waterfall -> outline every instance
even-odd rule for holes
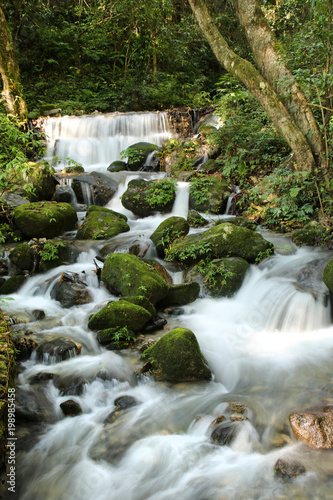
[[[166,112],[148,112],[146,113],[120,113],[88,115],[80,117],[68,116],[57,118],[48,118],[45,123],[45,132],[48,138],[46,158],[50,159],[56,155],[60,161],[56,168],[61,170],[65,165],[68,158],[83,165],[86,170],[105,170],[110,163],[120,159],[120,153],[128,147],[137,142],[150,142],[158,146],[171,137]]]

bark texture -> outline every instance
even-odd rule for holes
[[[3,103],[6,113],[17,117],[22,125],[27,122],[27,108],[23,94],[18,65],[16,59],[12,38],[5,17],[5,16],[0,4],[0,70],[3,86],[2,95]]]
[[[307,137],[298,125],[294,117],[283,103],[284,99],[278,94],[279,86],[275,84],[273,68],[274,64],[270,65],[272,69],[266,72],[270,74],[270,79],[266,78],[249,62],[240,57],[232,51],[214,23],[203,0],[189,0],[189,3],[204,34],[220,64],[230,73],[243,83],[261,104],[276,127],[287,141],[292,150],[297,168],[301,170],[310,170],[316,166],[315,157],[309,141]],[[299,109],[299,105],[292,99],[291,105]],[[316,147],[319,155],[320,148],[317,143]],[[267,68],[267,63],[262,66]],[[253,40],[255,37],[252,32]],[[258,48],[261,44],[257,43]],[[269,80],[273,82],[272,86]],[[266,42],[267,47],[270,45]]]

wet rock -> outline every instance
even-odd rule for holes
[[[36,351],[38,360],[41,361],[50,361],[50,358],[56,358],[57,361],[65,360],[75,355],[76,354],[80,354],[81,346],[82,345],[74,343],[72,340],[65,338],[58,338],[53,340],[44,342],[38,346]]]
[[[113,162],[107,167],[107,171],[112,172],[126,171],[127,170],[127,166],[126,162],[118,160]]]
[[[45,372],[41,372],[31,377],[29,380],[30,385],[39,384],[37,383],[48,381],[53,379],[54,378],[54,374],[53,373]]]
[[[88,326],[91,330],[117,329],[126,328],[129,330],[136,332],[141,330],[151,317],[151,314],[144,308],[133,303],[123,300],[121,301],[116,301],[110,302],[89,319]]]
[[[101,275],[102,280],[108,288],[110,287],[119,291],[121,295],[134,295],[138,296],[143,295],[154,305],[168,294],[168,286],[161,276],[150,266],[133,255],[118,253],[113,253],[106,258]]]
[[[45,311],[36,309],[31,312],[32,316],[35,320],[40,320],[45,318]]]
[[[35,265],[35,259],[36,257],[30,246],[26,242],[18,245],[10,252],[9,257],[10,260],[18,269],[23,270],[32,271]]]
[[[193,228],[201,227],[205,226],[209,224],[209,221],[206,219],[200,214],[195,210],[191,209],[188,213],[187,218],[188,224],[189,222],[190,227],[195,227]]]
[[[160,315],[154,315],[144,327],[142,331],[144,333],[151,333],[155,331],[161,330],[167,324],[167,320],[166,319],[159,316]]]
[[[73,375],[65,377],[60,375],[54,375],[53,380],[55,387],[59,389],[61,396],[70,395],[74,395],[79,396],[83,394],[87,385],[90,381],[88,379],[80,375]]]
[[[173,284],[173,280],[170,274],[164,266],[159,262],[155,260],[151,259],[145,259],[145,261],[150,267],[154,268],[157,272],[164,280],[168,285],[172,285]]]
[[[0,276],[6,276],[8,273],[8,263],[7,259],[3,258],[0,258]]]
[[[303,412],[292,413],[289,417],[291,428],[297,439],[306,442],[317,449],[328,449],[333,448],[333,406],[328,405],[326,406],[320,406],[304,410]]]
[[[227,182],[217,177],[210,177],[212,176],[196,179],[191,183],[189,203],[190,208],[200,212],[210,212],[216,214],[224,213],[227,205],[228,198],[231,193],[231,191]]]
[[[186,219],[179,217],[173,216],[175,217],[170,217],[162,222],[156,229],[150,237],[154,244],[155,244],[158,255],[163,259],[165,255],[165,251],[169,248],[169,246],[175,239],[180,238],[187,235],[189,231],[189,225]]]
[[[175,198],[176,189],[174,184],[171,183],[169,179],[164,179],[153,181],[146,181],[140,178],[138,179],[134,179],[129,182],[127,189],[123,195],[121,200],[124,207],[140,217],[146,217],[154,214],[157,212],[167,213],[171,211]]]
[[[153,165],[153,168],[149,169],[149,164],[145,169],[144,167],[147,161],[148,155],[152,153],[158,149],[156,145],[146,142],[140,142],[132,145],[126,150],[130,152],[127,162],[127,166],[128,170],[135,171],[140,170],[144,170],[148,171],[157,169],[155,165]]]
[[[41,258],[38,265],[38,270],[41,272],[45,272],[61,265],[66,265],[71,264],[76,262],[81,252],[78,248],[61,240],[62,245],[58,246],[59,240],[44,240],[46,241],[37,240],[37,244],[39,247],[39,254]],[[52,251],[54,246],[57,250],[52,252],[52,258],[49,259],[48,252]]]
[[[156,310],[152,303],[144,296],[142,295],[137,296],[133,295],[129,296],[124,296],[120,299],[120,303],[123,300],[140,306],[147,310],[153,317],[156,313]]]
[[[109,350],[115,350],[124,349],[128,348],[135,338],[135,333],[126,327],[112,327],[101,330],[97,332],[97,339],[100,344],[105,346]]]
[[[246,273],[251,265],[245,260],[238,257],[231,258],[214,259],[207,263],[202,262],[198,265],[191,266],[185,273],[185,281],[194,280],[202,286],[202,292],[204,296],[225,297],[232,297],[240,288],[244,280]]]
[[[78,202],[88,204],[89,199],[91,200],[89,205],[97,205],[103,207],[110,201],[116,192],[118,187],[117,183],[112,178],[111,174],[96,172],[92,172],[88,174],[83,174],[73,178],[72,181],[72,187],[76,195]],[[88,190],[89,196],[85,196],[85,190]]]
[[[120,233],[128,232],[130,228],[127,222],[127,217],[121,214],[105,208],[92,205],[89,208],[87,212],[86,218],[78,230],[76,236],[77,239],[92,239],[97,240],[110,238]]]
[[[16,393],[16,408],[15,417],[17,422],[52,422],[56,419],[53,413],[53,406],[47,395],[46,391],[44,391],[40,385],[35,389],[31,386],[26,389],[17,388]]]
[[[172,243],[170,250],[168,254],[168,258],[179,262],[188,265],[192,264],[208,257],[210,260],[218,258],[231,257],[239,257],[251,263],[253,263],[263,255],[272,253],[274,247],[272,243],[266,240],[258,233],[245,228],[239,227],[229,223],[226,223],[215,226],[200,234],[194,234],[188,235],[181,240],[177,240]]]
[[[276,462],[274,470],[277,477],[284,480],[290,480],[306,472],[304,466],[296,462],[292,461],[287,461],[279,458],[277,462]]]
[[[326,265],[324,269],[322,279],[325,284],[330,291],[331,292],[333,292],[333,259],[331,259]]]
[[[114,422],[119,415],[121,411],[122,411],[137,405],[138,401],[132,396],[126,395],[122,396],[119,396],[114,402],[114,404],[116,408],[108,415],[104,421],[104,425],[109,424]]]
[[[0,294],[6,295],[14,293],[19,290],[19,289],[23,284],[26,281],[27,277],[22,275],[16,275],[8,278],[0,287]]]
[[[69,231],[74,229],[77,222],[77,214],[73,207],[68,203],[42,202],[28,203],[15,208],[13,215],[15,224],[20,231],[26,236],[30,238],[37,238],[41,237],[52,238],[60,235],[66,231]]]
[[[144,358],[150,362],[152,369],[152,373],[157,380],[176,382],[185,381],[208,380],[211,378],[211,372],[204,357],[203,356],[196,338],[194,334],[191,330],[184,328],[177,328],[167,333],[155,344],[144,352]]]
[[[29,359],[30,359],[32,352],[36,349],[37,345],[36,342],[28,337],[19,337],[14,339],[13,338],[13,342],[17,351],[17,355],[16,356],[18,361],[25,361]]]
[[[60,408],[61,408],[65,416],[68,416],[73,417],[82,414],[82,410],[80,404],[77,402],[73,400],[68,400],[60,404]]]
[[[177,306],[181,306],[195,301],[199,296],[200,291],[200,287],[199,283],[193,281],[189,283],[184,283],[177,285],[170,286],[168,294],[162,301],[158,304],[163,307]]]
[[[91,302],[92,298],[87,286],[83,284],[70,281],[60,278],[53,287],[50,292],[51,298],[60,302],[63,307],[68,308],[84,304]]]
[[[236,423],[225,422],[217,422],[214,427],[213,431],[211,433],[211,437],[212,441],[222,446],[229,446],[235,438],[237,434],[238,428]]]
[[[73,190],[69,185],[61,186],[59,185],[56,190],[52,198],[53,201],[59,202],[63,202],[71,204],[73,199],[73,194],[74,194]]]

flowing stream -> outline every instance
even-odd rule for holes
[[[31,277],[6,306],[8,314],[26,318],[25,328],[30,330],[37,342],[56,337],[67,337],[82,345],[81,353],[62,361],[46,357],[41,361],[33,354],[30,359],[22,363],[17,382],[17,395],[25,403],[27,418],[17,422],[18,451],[17,462],[17,494],[7,497],[24,500],[219,500],[332,499],[333,483],[332,451],[315,451],[294,439],[288,424],[288,416],[293,411],[316,405],[333,403],[333,330],[326,288],[321,281],[322,269],[333,253],[321,249],[307,248],[298,249],[286,238],[268,233],[263,234],[277,245],[275,255],[250,269],[239,292],[232,298],[202,298],[172,313],[164,311],[168,329],[183,325],[193,331],[213,373],[211,382],[170,384],[156,382],[149,376],[139,375],[142,364],[138,350],[109,351],[100,346],[87,326],[87,319],[96,307],[113,298],[96,278],[94,258],[108,242],[118,251],[126,251],[126,242],[137,239],[149,246],[148,255],[155,256],[155,250],[149,237],[162,220],[171,215],[186,216],[188,205],[188,184],[180,183],[173,213],[139,219],[121,206],[120,198],[129,180],[138,175],[131,172],[126,175],[109,207],[127,214],[131,230],[106,242],[86,242],[77,263]],[[50,297],[50,288],[64,271],[83,273],[93,297],[92,303],[66,309]],[[231,414],[231,404],[245,405],[247,418],[238,422],[238,432],[231,444],[222,446],[212,440],[210,426],[217,417]],[[277,459],[296,460],[305,465],[306,473],[290,481],[282,481],[273,473]],[[113,421],[104,422],[114,410],[116,397],[133,396],[138,404],[118,413]],[[69,399],[78,401],[83,414],[66,418],[58,405]],[[63,394],[56,380],[74,380],[82,390]],[[182,275],[167,264],[175,283],[181,282]],[[44,310],[45,319],[33,320],[32,310]],[[150,336],[158,339],[161,331]]]

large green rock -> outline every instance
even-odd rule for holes
[[[157,146],[151,143],[145,142],[140,142],[132,145],[126,150],[129,154],[127,162],[127,168],[132,171],[136,171],[142,168],[146,162],[148,155],[153,152],[159,148]]]
[[[116,290],[123,296],[127,295],[144,296],[154,305],[166,296],[169,288],[164,279],[148,264],[142,261],[134,255],[119,253],[114,253],[107,256],[101,274],[101,279],[110,290]]]
[[[26,277],[22,275],[16,275],[9,277],[0,287],[0,294],[11,294],[16,292],[26,280]]]
[[[58,236],[67,231],[73,230],[77,222],[77,214],[73,207],[67,203],[57,203],[44,201],[24,204],[15,208],[13,215],[15,224],[20,231],[27,237],[32,238],[40,238],[42,237],[51,238]]]
[[[212,176],[196,179],[191,183],[189,204],[190,208],[202,212],[210,212],[216,214],[224,213],[227,205],[228,197],[230,196],[231,192],[227,182],[217,177],[210,177]]]
[[[326,265],[323,272],[323,278],[322,276],[323,281],[330,291],[333,292],[333,259],[331,259]]]
[[[170,286],[168,295],[161,301],[159,305],[164,307],[175,306],[181,306],[195,301],[199,297],[200,289],[200,285],[195,281],[188,283],[184,283],[176,285]]]
[[[76,236],[77,239],[93,239],[97,240],[110,238],[120,233],[129,231],[129,226],[127,223],[127,217],[124,215],[102,207],[92,206],[87,210],[86,218],[78,230]]]
[[[157,212],[167,213],[171,211],[174,201],[175,201],[176,191],[175,183],[170,179],[162,179],[154,181],[146,181],[143,179],[133,179],[128,184],[127,190],[123,195],[121,200],[124,207],[140,217],[144,217],[155,214]]]
[[[243,282],[246,273],[250,266],[246,260],[238,257],[231,258],[215,259],[207,263],[202,261],[190,268],[186,274],[186,280],[193,280],[202,286],[203,295],[205,296],[210,295],[215,297],[219,296],[226,297],[231,297],[239,290]]]
[[[25,196],[31,201],[51,200],[56,188],[56,181],[53,175],[54,171],[46,162],[28,162],[28,169],[25,176],[21,174],[16,180],[17,185],[15,186],[15,190],[22,193]],[[29,184],[34,187],[32,190],[28,190],[24,187]]]
[[[143,327],[151,318],[151,314],[144,308],[133,303],[130,303],[124,300],[116,301],[110,302],[88,320],[88,327],[92,330],[101,330],[118,327],[125,327],[134,332],[140,331]]]
[[[32,251],[31,246],[26,243],[19,244],[10,252],[9,257],[10,261],[21,270],[33,271],[32,270],[34,266],[35,259]]]
[[[213,259],[227,257],[240,257],[251,263],[261,259],[264,255],[268,255],[273,252],[273,244],[264,239],[260,233],[228,223],[215,226],[200,234],[189,235],[182,239],[173,242],[167,256],[168,260],[174,260],[189,265],[206,258]]]
[[[156,247],[158,254],[163,259],[165,255],[165,251],[175,239],[182,237],[187,235],[189,231],[189,225],[186,219],[181,217],[173,216],[163,221],[156,229],[150,237]]]
[[[144,356],[150,363],[152,373],[157,380],[174,382],[187,381],[209,380],[211,377],[211,372],[204,357],[201,352],[199,345],[195,336],[191,330],[184,328],[177,328],[167,333],[155,344],[145,351]]]

